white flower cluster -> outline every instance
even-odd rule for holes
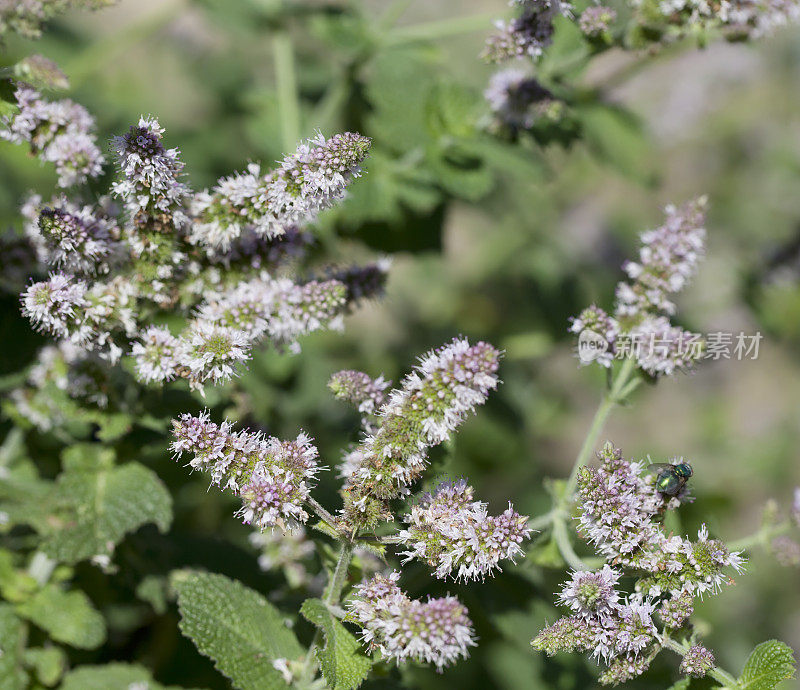
[[[500,353],[492,346],[482,341],[472,346],[466,339],[457,339],[449,344],[424,356],[416,369],[405,378],[400,388],[392,390],[387,401],[380,411],[377,431],[367,436],[355,451],[362,460],[350,479],[346,499],[346,511],[352,519],[360,514],[372,522],[378,518],[367,504],[381,512],[379,503],[402,494],[405,488],[420,476],[426,465],[427,448],[444,442],[474,408],[483,403],[498,383],[496,372],[499,365]]]
[[[545,49],[552,43],[554,31],[553,21],[556,16],[569,14],[571,8],[568,3],[557,0],[514,0],[512,4],[519,8],[520,14],[507,22],[499,20],[495,24],[497,31],[488,41],[482,55],[489,62],[501,62],[517,58],[528,57],[536,59],[540,57]]]
[[[608,443],[600,454],[601,464],[599,468],[583,467],[578,479],[581,512],[578,528],[595,546],[598,551],[618,564],[648,573],[637,582],[637,589],[650,598],[665,595],[679,597],[684,594],[695,596],[718,592],[722,584],[730,581],[726,567],[741,573],[744,561],[740,553],[730,551],[718,540],[710,539],[704,524],[699,531],[697,541],[667,535],[657,518],[667,508],[679,504],[680,496],[667,499],[654,489],[652,477],[644,478],[645,465],[625,460],[620,450]]]
[[[13,115],[5,116],[0,124],[0,138],[17,144],[28,143],[32,153],[42,161],[54,163],[58,177],[58,186],[68,187],[85,182],[88,177],[96,177],[101,173],[104,160],[93,135],[94,121],[85,108],[67,99],[52,101],[44,100],[38,91],[26,85],[19,85],[14,93],[20,111]]]
[[[706,232],[704,227],[707,200],[703,196],[680,207],[668,206],[665,210],[666,218],[661,227],[642,233],[638,262],[626,262],[624,269],[631,280],[617,285],[614,317],[593,304],[571,320],[570,331],[577,334],[590,332],[603,338],[608,347],[595,357],[581,362],[596,361],[607,369],[616,358],[632,357],[643,371],[654,377],[672,375],[675,371],[689,368],[702,354],[703,344],[700,336],[673,325],[668,318],[677,311],[672,297],[689,283],[704,255]]]
[[[376,649],[386,658],[401,663],[409,659],[434,664],[439,670],[468,655],[468,648],[475,645],[475,635],[465,607],[454,597],[429,598],[426,602],[411,599],[398,587],[399,572],[393,572],[387,577],[378,575],[356,587],[355,595],[348,604],[349,618],[362,627],[361,637],[371,650]]]
[[[735,37],[760,38],[771,34],[783,27],[800,23],[800,4],[795,0],[723,0],[717,4],[712,4],[702,0],[661,0],[658,4],[659,11],[666,17],[680,17],[682,25],[689,26],[714,27],[723,26]]]
[[[133,354],[138,378],[147,383],[186,378],[193,389],[229,380],[249,357],[254,344],[264,339],[296,352],[298,338],[323,328],[341,329],[344,314],[354,302],[381,293],[388,265],[384,262],[340,271],[342,278],[308,279],[297,283],[281,275],[288,263],[304,255],[309,235],[291,223],[306,219],[341,197],[369,149],[369,139],[350,133],[304,143],[269,176],[273,209],[281,214],[281,237],[270,239],[259,237],[252,218],[242,220],[240,232],[224,251],[207,244],[199,253],[193,231],[204,222],[190,213],[194,194],[182,180],[184,164],[177,148],[164,147],[164,130],[154,117],[143,117],[127,132],[112,141],[120,174],[111,191],[124,202],[124,217],[105,196],[93,207],[58,196],[46,204],[36,195],[23,206],[27,235],[41,262],[57,270],[49,279],[30,285],[22,295],[23,311],[39,330],[98,353],[113,364],[125,353]],[[6,137],[42,150],[60,136],[70,137],[93,126],[86,110],[68,101],[46,104],[29,87],[19,87],[20,113],[7,121]],[[162,310],[189,317],[189,324],[177,335],[152,321],[153,303]]]
[[[192,206],[192,212],[196,219],[189,237],[192,243],[204,245],[212,251],[225,250],[249,227],[259,235],[273,237],[284,233],[287,226],[313,220],[319,212],[343,197],[347,184],[360,174],[360,164],[370,145],[370,140],[357,134],[347,133],[335,136],[328,140],[320,134],[300,144],[295,153],[284,158],[275,170],[262,173],[260,165],[250,164],[245,172],[221,179],[211,191],[205,191],[195,196]]]
[[[166,382],[178,376],[186,378],[192,388],[201,390],[206,383],[216,384],[229,380],[249,357],[253,346],[267,336],[273,343],[294,346],[299,337],[324,327],[337,328],[341,327],[341,313],[345,303],[345,287],[336,281],[314,282],[298,285],[286,279],[274,280],[266,276],[239,285],[227,292],[212,294],[198,308],[194,319],[182,334],[174,337],[166,327],[150,326],[131,347],[139,378],[146,382]]]
[[[212,483],[223,489],[229,489],[242,498],[243,506],[237,513],[246,524],[253,524],[262,529],[276,526],[283,529],[308,520],[304,505],[310,494],[310,486],[320,468],[317,463],[318,452],[308,436],[302,433],[293,441],[284,441],[258,433],[247,431],[233,432],[231,423],[226,421],[219,425],[210,421],[207,412],[198,416],[185,414],[173,422],[173,434],[175,438],[171,446],[176,459],[187,453],[192,456],[189,462],[191,468],[210,472]]]
[[[435,575],[442,579],[452,577],[456,580],[480,580],[500,569],[499,562],[505,559],[513,560],[522,553],[522,542],[529,537],[531,530],[527,527],[528,517],[517,514],[511,507],[498,516],[488,515],[486,503],[474,500],[474,489],[463,480],[453,483],[442,483],[431,493],[425,494],[403,519],[409,526],[398,532],[394,539],[408,549],[402,553],[406,561],[416,558],[425,561],[435,569]]]

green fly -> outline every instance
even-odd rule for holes
[[[655,483],[655,487],[658,492],[668,496],[676,496],[683,488],[689,479],[693,474],[693,469],[689,463],[682,461],[676,464],[668,463],[655,463],[648,466],[647,469],[657,472]]]

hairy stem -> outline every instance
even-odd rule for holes
[[[618,373],[611,382],[609,389],[603,397],[593,419],[583,444],[577,456],[566,485],[562,498],[561,507],[566,508],[570,503],[576,488],[579,470],[586,465],[596,448],[598,439],[613,408],[627,397],[638,385],[640,379],[631,377],[635,374],[636,361],[630,357],[624,361]]]
[[[353,542],[343,540],[335,568],[328,582],[323,601],[329,606],[333,606],[339,603],[341,594],[347,579],[347,575],[353,552]],[[322,640],[322,630],[317,629],[305,659],[304,675],[307,680],[313,680],[316,670],[315,652]]]
[[[554,520],[553,525],[553,538],[557,545],[562,556],[569,566],[576,570],[590,570],[589,566],[580,558],[574,550],[570,540],[565,520],[562,515],[558,515]]]
[[[783,522],[762,526],[757,532],[730,543],[728,548],[733,551],[749,550],[757,546],[761,546],[768,549],[773,538],[789,531],[793,523],[789,520],[784,520]]]
[[[298,90],[295,69],[294,50],[291,38],[285,31],[280,31],[273,37],[273,55],[274,61],[277,93],[281,124],[282,136],[282,145],[285,153],[291,153],[295,148],[300,137],[300,111]]]
[[[734,690],[739,687],[737,680],[728,672],[714,665],[708,673],[712,678],[722,685],[723,688],[727,688]],[[679,642],[665,635],[663,642],[663,647],[667,648],[674,652],[678,655],[682,657],[688,652],[690,645],[686,642]]]
[[[319,517],[325,522],[329,524],[331,528],[336,529],[336,518],[316,500],[310,496],[305,500],[308,504],[317,515]]]

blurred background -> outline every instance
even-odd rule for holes
[[[181,148],[193,187],[200,188],[252,161],[277,160],[297,136],[353,129],[374,138],[374,152],[346,202],[319,220],[317,239],[340,262],[388,253],[394,260],[385,296],[349,316],[344,334],[322,333],[306,339],[299,357],[261,352],[241,380],[209,395],[209,406],[280,435],[305,429],[317,439],[325,464],[335,465],[344,447],[357,438],[357,416],[329,397],[325,381],[337,369],[354,368],[398,381],[423,352],[461,334],[505,348],[500,391],[462,428],[451,451],[437,456],[431,476],[467,476],[496,512],[512,501],[518,511],[536,516],[549,509],[545,478],[567,476],[603,390],[602,372],[579,368],[567,319],[592,302],[610,306],[622,262],[637,251],[637,233],[660,222],[663,204],[709,194],[708,259],[680,302],[680,321],[691,330],[763,333],[758,360],[702,362],[697,371],[639,389],[632,406],[615,412],[605,434],[633,458],[683,456],[693,462],[695,502],[682,510],[682,528],[691,535],[705,521],[715,535],[732,540],[757,531],[765,502],[774,498],[785,508],[800,477],[800,32],[794,29],[756,44],[713,43],[703,50],[684,44],[647,59],[611,50],[575,77],[587,88],[602,87],[605,108],[574,106],[585,135],[572,141],[542,138],[515,145],[482,135],[483,92],[492,69],[477,58],[495,17],[508,11],[504,0],[440,0],[433,2],[312,3],[313,11],[280,12],[267,0],[125,0],[97,13],[72,13],[55,22],[37,43],[10,36],[5,47],[8,63],[34,51],[56,60],[72,81],[68,95],[90,109],[103,139],[125,130],[141,113],[159,116],[168,145]],[[85,564],[77,574],[110,623],[110,641],[101,651],[80,653],[84,661],[137,660],[151,667],[159,681],[216,689],[230,687],[179,633],[174,605],[155,608],[132,595],[141,579],[188,563],[228,574],[288,605],[298,596],[280,587],[281,575],[260,573],[247,528],[231,517],[235,503],[171,461],[163,435],[139,428],[118,442],[118,453],[147,463],[168,484],[176,502],[176,522],[168,536],[146,528],[127,540],[118,551],[119,572],[107,576]],[[404,569],[404,584],[414,596],[451,591],[469,605],[481,641],[471,658],[441,675],[422,668],[388,671],[370,687],[561,689],[593,687],[594,669],[577,654],[546,659],[528,646],[540,626],[558,616],[552,596],[564,574],[541,551],[482,585],[442,584],[420,567]],[[736,586],[698,605],[696,618],[720,664],[736,673],[755,643],[774,636],[800,650],[800,572],[758,549]],[[0,146],[0,223],[20,229],[19,204],[29,189],[48,193],[56,176],[19,148],[3,142]],[[19,315],[14,257],[4,258],[2,376],[21,371],[44,342]],[[301,110],[287,119],[280,93],[287,39],[292,47]],[[659,658],[650,672],[630,688],[665,688],[676,678],[676,659]],[[317,493],[324,504],[337,507],[335,472],[327,472]],[[44,435],[34,440],[44,464],[57,456],[58,443]]]

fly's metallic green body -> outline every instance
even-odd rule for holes
[[[658,492],[668,496],[676,496],[683,488],[693,473],[691,465],[685,462],[681,462],[676,464],[666,463],[657,463],[651,465],[647,468],[658,472],[655,482],[655,487]]]

